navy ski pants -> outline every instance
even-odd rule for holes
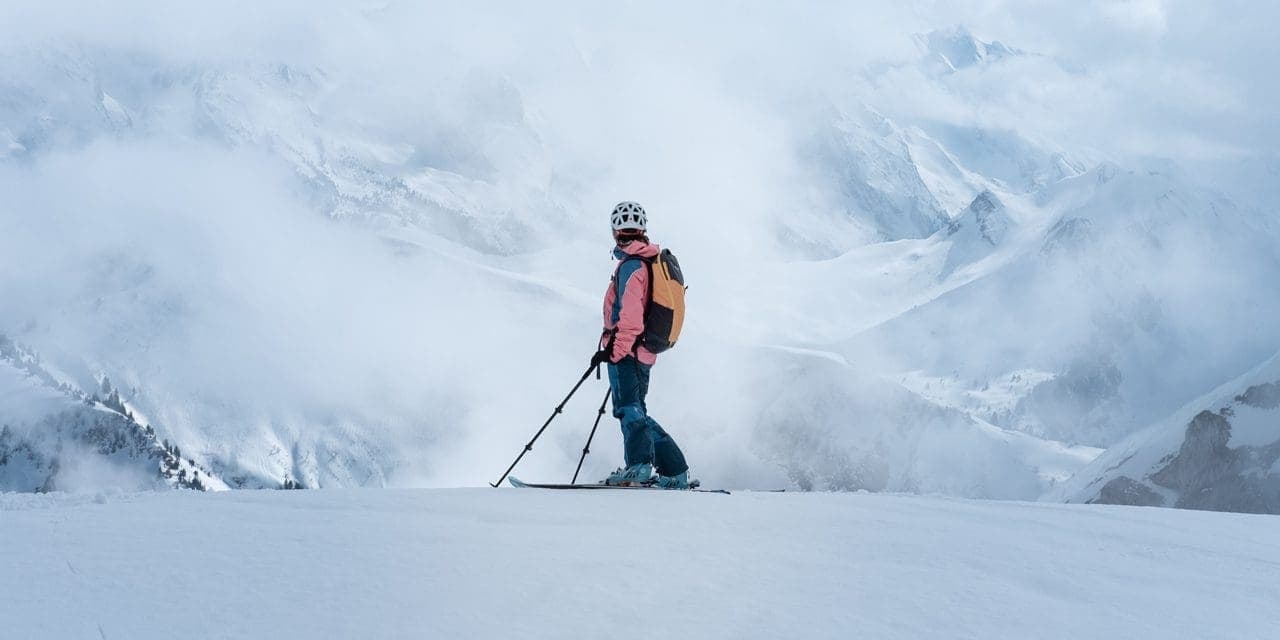
[[[667,432],[654,420],[648,416],[645,400],[648,390],[651,366],[640,363],[634,356],[629,356],[607,367],[612,393],[613,415],[620,420],[624,443],[624,458],[626,466],[644,463],[652,463],[659,475],[674,476],[687,471],[688,467],[682,452]]]

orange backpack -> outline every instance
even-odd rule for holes
[[[644,315],[644,332],[637,342],[637,347],[642,345],[653,354],[662,353],[675,345],[681,332],[685,314],[685,296],[687,288],[678,260],[669,250],[663,249],[655,259],[648,259],[641,256],[630,256],[626,259],[639,259],[645,263],[649,275],[648,300]]]

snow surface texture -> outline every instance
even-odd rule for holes
[[[628,629],[657,637],[703,638],[1062,638],[1269,638],[1280,625],[1280,517],[1117,507],[988,502],[871,494],[731,494],[574,492],[488,488],[437,490],[104,494],[95,497],[0,495],[1,626],[7,637],[26,638],[271,638],[569,638],[614,637]],[[625,524],[644,513],[644,531]]]
[[[609,274],[607,211],[619,199],[646,205],[655,239],[677,251],[690,279],[690,311],[681,344],[656,369],[650,405],[708,484],[929,492],[1029,500],[1052,494],[1089,459],[1280,351],[1280,238],[1272,180],[1277,161],[1276,77],[1262,61],[1277,59],[1273,8],[1228,9],[1165,3],[1011,4],[864,3],[797,14],[758,6],[425,8],[413,3],[174,6],[142,2],[76,9],[17,1],[0,8],[0,337],[24,356],[0,356],[0,426],[10,429],[2,489],[148,487],[200,482],[209,488],[478,485],[495,477],[581,372],[598,331],[597,302]],[[523,464],[524,477],[567,480],[604,389],[588,385]],[[603,428],[583,477],[601,477],[618,463],[620,439],[612,423]]]

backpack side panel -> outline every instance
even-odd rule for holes
[[[675,256],[665,249],[659,258],[651,263],[646,261],[650,268],[650,280],[651,292],[649,308],[646,310],[644,343],[646,348],[655,353],[662,353],[676,344],[683,325],[685,306],[685,288],[683,284],[683,276]]]

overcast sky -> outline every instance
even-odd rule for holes
[[[785,92],[804,86],[842,86],[842,73],[876,61],[904,61],[918,55],[910,35],[935,28],[964,24],[978,36],[1050,58],[1039,72],[1010,74],[983,86],[984,114],[1014,120],[1018,127],[1093,145],[1111,153],[1186,157],[1271,153],[1280,145],[1275,105],[1280,98],[1280,81],[1273,65],[1280,55],[1274,28],[1280,21],[1280,3],[1233,0],[1212,3],[1189,0],[1093,0],[1031,3],[999,0],[961,0],[954,2],[824,2],[785,7],[771,3],[564,3],[531,5],[491,3],[458,7],[389,2],[345,3],[242,3],[235,8],[151,2],[82,6],[20,1],[0,7],[0,33],[10,49],[53,39],[155,53],[171,61],[242,58],[318,65],[337,73],[392,82],[433,81],[466,67],[499,69],[533,82],[558,83],[574,58],[643,76],[644,68],[668,81],[664,98],[679,92],[682,83],[730,86],[746,65],[754,84]],[[631,95],[624,99],[642,101],[654,96]]]

